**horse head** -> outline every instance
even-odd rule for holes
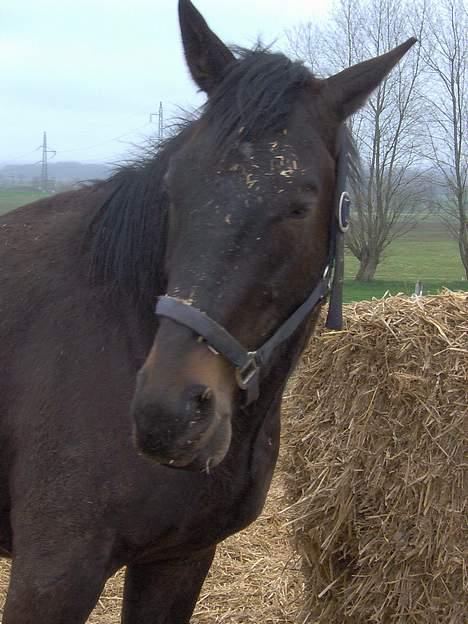
[[[328,260],[341,132],[345,120],[357,110],[414,42],[413,38],[388,53],[349,68],[327,79],[318,79],[302,64],[262,49],[234,54],[212,31],[189,0],[179,0],[179,16],[186,62],[194,81],[208,96],[202,115],[184,130],[184,137],[171,157],[164,181],[169,199],[166,253],[167,296],[202,313],[253,353],[289,318],[321,280]],[[234,420],[244,399],[232,363],[190,325],[163,315],[151,350],[139,374],[133,408],[137,445],[157,462],[175,467],[198,470],[219,464],[229,450]],[[280,348],[261,371],[260,392],[283,356]],[[305,320],[285,343],[287,349],[312,327]],[[291,370],[282,373],[282,383]]]

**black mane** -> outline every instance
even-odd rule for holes
[[[251,51],[237,50],[238,58],[227,70],[225,77],[203,108],[198,118],[186,121],[177,134],[133,164],[121,167],[105,184],[109,190],[107,198],[98,208],[87,233],[87,242],[91,249],[91,276],[93,280],[108,284],[111,289],[127,293],[146,307],[151,306],[156,296],[165,290],[164,262],[168,200],[163,181],[171,157],[182,146],[194,123],[201,119],[207,123],[214,137],[216,154],[220,157],[241,141],[258,139],[268,131],[284,129],[298,90],[314,83],[314,77],[303,64],[291,61],[283,55],[257,48]]]
[[[301,62],[293,62],[284,55],[257,48],[253,51],[238,49],[240,57],[228,70],[224,79],[208,101],[203,115],[215,136],[215,145],[218,151],[225,152],[238,142],[259,139],[268,131],[278,131],[284,128],[298,91],[308,85],[312,87],[314,79],[310,71]]]

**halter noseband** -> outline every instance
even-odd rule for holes
[[[344,267],[344,234],[349,229],[350,198],[345,189],[348,171],[348,154],[343,133],[336,168],[336,185],[334,209],[330,226],[328,259],[322,277],[309,296],[276,331],[264,344],[255,351],[249,351],[224,328],[205,313],[180,299],[166,295],[159,297],[154,311],[157,316],[165,317],[189,328],[206,342],[211,349],[222,355],[234,366],[237,384],[246,394],[244,406],[258,399],[261,370],[267,364],[276,348],[290,337],[317,306],[330,294],[330,301],[326,324],[327,328],[338,330],[342,328],[342,298]]]

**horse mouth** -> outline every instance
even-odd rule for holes
[[[162,446],[161,441],[157,428],[149,432],[140,431],[138,426],[134,426],[134,442],[139,452],[153,463],[171,469],[210,473],[212,469],[222,462],[228,451],[231,441],[232,430],[230,417],[217,414],[202,433],[198,435],[196,440],[189,440],[187,432],[181,439],[173,441],[170,446]]]
[[[153,463],[160,466],[174,470],[192,472],[200,472],[208,474],[225,458],[219,458],[215,455],[212,456],[202,452],[192,457],[188,458],[169,459],[165,457],[160,457],[151,452],[151,450],[143,449],[139,447],[141,454]]]
[[[171,460],[168,462],[163,460],[159,461],[152,456],[151,459],[161,466],[171,469],[180,471],[199,472],[210,474],[212,468],[214,468],[213,460],[210,456],[206,461],[202,458],[198,457],[187,462],[186,460]]]

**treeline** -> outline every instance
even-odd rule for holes
[[[354,186],[353,226],[348,237],[347,246],[360,262],[356,278],[363,281],[372,280],[388,246],[415,226],[423,206],[440,214],[452,236],[457,240],[461,261],[468,280],[468,10],[464,0],[338,0],[324,25],[303,24],[287,33],[290,53],[308,63],[316,75],[325,77],[368,58],[384,53],[410,37],[416,36],[419,41],[374,93],[366,106],[352,118],[350,126],[360,158],[363,175],[360,184]]]

